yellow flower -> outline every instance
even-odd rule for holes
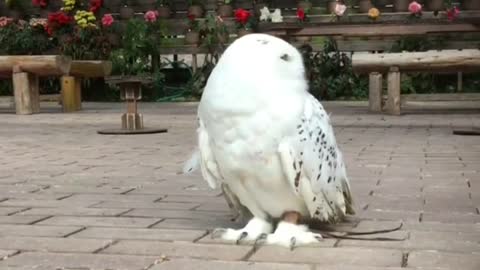
[[[376,8],[371,8],[368,12],[368,16],[372,19],[374,20],[378,18],[380,15],[380,11]]]

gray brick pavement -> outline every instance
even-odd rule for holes
[[[2,113],[0,122],[0,269],[267,269],[357,270],[400,269],[444,270],[449,269],[480,269],[480,138],[453,136],[452,127],[469,127],[480,124],[480,111],[444,113],[440,111],[408,114],[398,117],[369,114],[364,107],[349,103],[326,103],[327,110],[331,112],[339,143],[344,152],[357,206],[358,215],[336,229],[360,231],[389,228],[403,221],[404,226],[401,231],[381,236],[407,238],[401,242],[326,239],[321,245],[299,248],[293,251],[278,247],[262,247],[255,252],[249,245],[233,246],[210,238],[208,230],[223,226],[238,227],[218,190],[210,191],[198,174],[191,176],[177,175],[182,163],[195,145],[195,104],[142,104],[146,125],[153,127],[168,127],[170,133],[138,136],[103,136],[95,134],[97,130],[119,126],[120,104],[86,104],[83,112],[64,114],[51,107],[49,113],[27,116]]]

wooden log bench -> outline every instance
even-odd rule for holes
[[[383,79],[383,74],[387,74],[387,99],[385,107],[387,113],[395,115],[400,115],[402,102],[400,85],[401,79],[401,72],[428,72],[432,73],[439,72],[449,72],[453,73],[480,70],[480,50],[472,49],[466,50],[451,50],[416,52],[390,53],[380,53],[376,54],[366,53],[355,53],[352,58],[352,63],[354,71],[361,74],[369,74],[369,110],[375,112],[379,112],[383,111],[382,101]],[[461,94],[457,94],[456,97],[461,98]]]
[[[104,77],[110,75],[112,67],[111,61],[72,61],[70,57],[55,55],[35,55],[33,56],[0,56],[0,76],[3,78],[12,78],[14,91],[14,100],[16,113],[24,115],[38,113],[40,109],[39,82],[39,77],[56,76],[61,76],[61,101],[64,112],[73,112],[81,109],[81,81],[85,78],[91,78]]]
[[[40,112],[39,87],[39,77],[44,76],[61,76],[70,72],[71,64],[71,59],[67,57],[55,55],[40,55],[38,56],[0,56],[0,74],[4,77],[11,77],[13,82],[14,93],[15,109],[17,114],[31,114]]]

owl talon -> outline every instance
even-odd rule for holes
[[[265,233],[263,233],[258,236],[258,237],[255,241],[253,247],[254,250],[257,250],[259,246],[264,244],[266,240],[268,235]]]
[[[280,245],[290,249],[291,251],[297,247],[318,243],[322,239],[320,235],[309,231],[307,226],[294,224],[282,221],[279,224],[277,228],[273,234],[268,235],[267,240],[267,244],[271,244]]]
[[[291,237],[290,242],[290,249],[292,252],[295,247],[296,243],[296,239],[295,237]]]
[[[235,243],[238,245],[240,242],[242,240],[248,236],[248,232],[245,231],[241,233],[239,237],[236,241]]]

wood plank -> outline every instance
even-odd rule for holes
[[[367,25],[358,24],[346,25],[329,25],[326,27],[316,26],[318,27],[313,26],[299,29],[295,31],[291,30],[282,31],[285,35],[314,36],[356,36],[360,37],[379,36],[418,35],[424,35],[430,33],[464,32],[480,32],[480,26],[468,23],[456,23],[444,24],[436,23],[434,24],[417,24],[413,25],[397,24],[389,24]],[[270,29],[263,32],[271,33]]]
[[[31,56],[0,56],[0,73],[9,73],[13,72],[13,68],[16,67],[21,71],[35,74],[41,76],[61,75],[66,74],[70,71],[71,65],[71,59],[70,57],[55,55],[33,55]]]
[[[353,54],[352,59],[352,64],[355,72],[362,73],[369,73],[374,71],[383,73],[389,70],[391,66],[396,66],[402,71],[452,71],[456,72],[462,70],[476,70],[480,69],[480,50],[469,50],[448,50],[420,52],[391,53],[369,54],[361,53]]]
[[[87,78],[101,77],[110,76],[112,69],[112,65],[111,61],[103,61],[81,60],[72,61],[71,68],[69,74],[78,77],[89,77]]]
[[[471,101],[480,101],[480,93],[439,93],[437,94],[414,94],[402,95],[402,104],[405,103],[415,101]]]

